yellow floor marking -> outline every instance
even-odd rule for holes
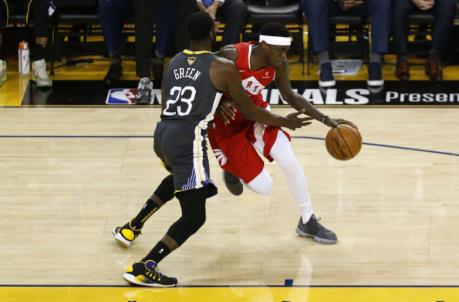
[[[64,301],[69,302],[83,301],[104,302],[142,302],[146,301],[165,302],[181,301],[186,302],[213,302],[217,301],[232,302],[334,302],[436,302],[440,301],[449,302],[459,301],[459,288],[320,288],[292,287],[288,288],[258,287],[234,287],[188,288],[190,287],[164,289],[133,287],[0,287],[0,302],[13,301],[58,302]]]

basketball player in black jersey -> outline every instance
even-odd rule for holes
[[[217,189],[211,181],[205,138],[208,124],[213,118],[223,93],[228,92],[238,108],[246,118],[266,124],[294,129],[310,124],[311,118],[298,116],[303,112],[292,113],[282,118],[254,105],[243,90],[239,73],[232,61],[216,56],[210,52],[215,33],[213,20],[206,13],[196,12],[188,18],[188,25],[190,40],[190,50],[184,50],[172,59],[164,80],[161,121],[157,124],[154,135],[154,151],[171,174],[165,178],[134,219],[123,226],[114,228],[113,235],[118,241],[126,246],[130,246],[133,240],[139,235],[144,222],[165,203],[175,196],[179,201],[183,215],[172,225],[164,236],[142,260],[133,264],[123,276],[129,283],[143,286],[160,287],[170,287],[177,285],[177,279],[163,275],[157,270],[157,264],[165,257],[181,245],[203,225],[206,219],[205,199],[217,194]]]

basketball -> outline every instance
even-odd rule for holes
[[[353,158],[360,152],[362,145],[362,139],[361,135],[357,129],[349,125],[345,124],[341,124],[335,128],[331,128],[327,134],[325,141],[327,152],[334,158],[338,160],[348,160]]]

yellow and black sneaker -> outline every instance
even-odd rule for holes
[[[123,276],[124,279],[131,284],[142,286],[153,287],[175,287],[177,284],[177,279],[175,278],[166,276],[160,273],[158,270],[157,264],[151,260],[144,262],[137,262],[132,265]]]
[[[119,227],[120,226],[113,228],[112,233],[115,239],[124,246],[126,247],[130,247],[132,243],[141,233],[141,229],[135,229],[137,228],[131,226],[131,222],[129,222],[124,225],[125,226]]]

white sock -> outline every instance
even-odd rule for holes
[[[270,153],[271,157],[276,161],[283,171],[287,182],[288,188],[297,203],[302,217],[303,223],[305,223],[309,220],[313,213],[312,204],[306,179],[303,171],[294,154],[289,141],[285,134],[281,131],[279,131],[275,142]]]

